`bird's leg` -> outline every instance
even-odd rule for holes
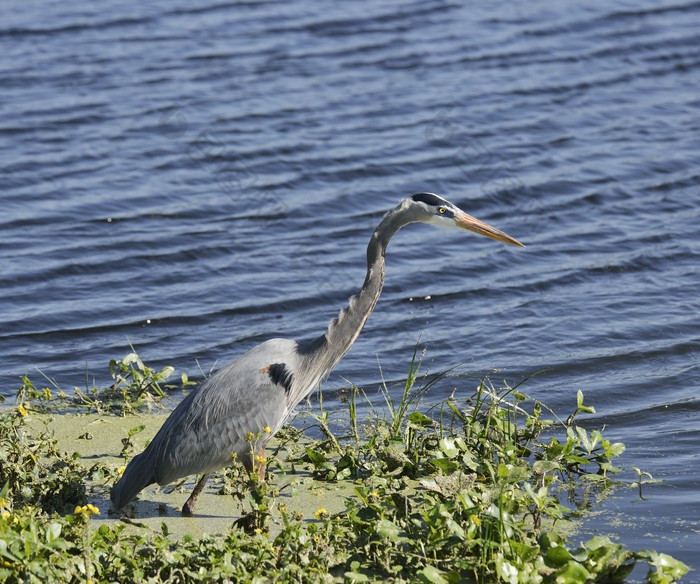
[[[266,450],[264,445],[259,445],[251,454],[242,458],[242,462],[246,471],[251,479],[252,479],[255,472],[259,480],[264,481],[267,468],[265,462],[265,458]]]
[[[257,461],[254,460],[254,469],[256,466],[258,477],[260,481],[264,481],[266,474],[267,467],[266,462],[266,450],[265,445],[260,445],[257,452]]]
[[[197,498],[203,489],[210,475],[209,473],[204,474],[196,485],[193,491],[188,499],[185,503],[182,508],[182,514],[185,516],[192,516]]]

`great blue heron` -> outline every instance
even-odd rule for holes
[[[419,193],[406,198],[395,208],[386,214],[372,235],[367,248],[367,269],[365,281],[360,291],[330,324],[322,336],[309,340],[271,339],[253,348],[206,380],[177,406],[145,450],[133,458],[111,492],[112,504],[120,509],[147,486],[154,483],[164,485],[191,474],[203,474],[182,509],[183,515],[191,515],[197,498],[211,473],[230,464],[235,457],[241,460],[248,472],[253,474],[256,466],[255,457],[264,454],[265,444],[283,425],[300,401],[310,393],[344,356],[360,333],[380,296],[385,276],[385,251],[391,237],[408,223],[421,222],[443,227],[459,227],[516,246],[523,246],[519,241],[467,214],[445,199],[430,193]]]

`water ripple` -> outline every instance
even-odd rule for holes
[[[524,388],[566,416],[579,388],[600,411],[592,423],[606,424],[657,475],[667,472],[680,490],[697,480],[697,474],[649,447],[649,435],[663,435],[673,443],[675,460],[692,463],[698,444],[696,389],[700,383],[697,287],[700,162],[700,52],[696,41],[700,2],[645,2],[612,7],[600,1],[585,4],[464,5],[450,2],[358,3],[318,7],[309,3],[190,3],[181,1],[143,4],[104,1],[99,8],[54,2],[12,4],[0,25],[4,95],[0,131],[4,213],[0,217],[0,342],[4,348],[0,393],[11,396],[21,373],[37,377],[36,367],[67,390],[86,381],[106,384],[108,361],[135,347],[147,361],[196,373],[223,364],[257,342],[278,335],[302,338],[320,333],[363,280],[366,241],[384,211],[410,192],[434,190],[528,244],[518,251],[484,240],[413,225],[398,234],[387,251],[387,287],[364,333],[327,383],[329,405],[346,378],[375,392],[380,378],[399,383],[418,339],[427,347],[431,372],[459,366],[460,374],[434,389],[436,399],[471,388],[486,372],[514,383],[542,370]],[[659,525],[671,526],[676,508],[671,500],[660,505]],[[677,556],[699,542],[691,537],[669,551]]]

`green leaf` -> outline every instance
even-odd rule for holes
[[[618,442],[609,445],[606,449],[606,453],[610,458],[620,456],[625,450],[626,448],[623,442]]]
[[[132,363],[136,363],[139,369],[144,370],[144,365],[137,353],[133,352],[125,356],[122,360],[123,365],[128,366],[132,364]]]
[[[348,571],[344,573],[345,579],[351,582],[368,582],[370,581],[369,577],[361,573],[352,571]]]
[[[508,481],[510,483],[515,483],[529,479],[532,473],[529,465],[507,464],[499,463],[497,470],[497,474],[498,478]]]
[[[565,547],[557,545],[549,548],[546,552],[546,559],[548,564],[556,567],[563,566],[573,561],[571,554]]]
[[[591,483],[599,483],[604,482],[608,480],[604,475],[587,473],[582,475],[578,478],[583,481]]]
[[[499,463],[497,469],[497,475],[499,479],[506,479],[509,477],[510,471],[509,467],[503,463]]]
[[[619,467],[615,467],[615,466],[608,462],[600,462],[599,464],[601,471],[605,472],[609,472],[612,474],[616,474],[621,473],[623,469]]]
[[[535,545],[528,545],[525,543],[515,540],[511,540],[508,545],[513,548],[513,549],[521,561],[529,563],[531,562],[535,562],[541,551],[539,546]]]
[[[577,390],[577,408],[579,412],[594,414],[596,412],[595,408],[583,405],[584,396],[581,390]]]
[[[382,519],[378,521],[375,532],[383,539],[390,541],[398,541],[401,530],[396,524],[386,519]]]
[[[416,411],[408,415],[408,421],[419,426],[430,426],[433,424],[433,420],[420,412]]]
[[[459,453],[459,449],[457,448],[455,438],[443,437],[439,442],[439,446],[441,451],[450,459],[455,458]]]
[[[450,474],[454,472],[459,469],[459,464],[455,462],[445,458],[438,458],[430,460],[430,464],[445,474]]]
[[[648,581],[652,584],[670,584],[687,574],[690,568],[682,562],[666,554],[654,551],[645,550],[636,555],[647,560],[649,564],[649,570],[647,576]]]
[[[426,582],[433,584],[448,584],[451,582],[443,576],[443,572],[433,566],[429,565],[416,573],[421,581]]]
[[[46,528],[46,541],[49,543],[59,538],[61,534],[62,528],[61,524],[55,522],[51,522]]]
[[[145,429],[145,425],[140,425],[132,428],[128,430],[128,437],[130,438],[135,435],[141,432]]]
[[[589,464],[590,462],[589,460],[583,457],[576,455],[569,455],[565,457],[565,459],[568,464]]]
[[[327,462],[327,458],[321,453],[307,446],[305,449],[307,456],[312,463],[316,466],[325,464]]]
[[[557,572],[556,579],[557,584],[581,584],[589,581],[591,575],[587,569],[579,563],[572,560],[569,562],[561,569]]]
[[[452,519],[447,519],[447,526],[451,533],[452,533],[458,538],[462,540],[466,540],[466,534],[463,528],[456,522]]]
[[[508,584],[518,584],[518,573],[517,568],[503,558],[499,556],[496,560],[496,566],[497,572],[500,577],[500,579]]]
[[[459,501],[462,505],[465,510],[470,510],[476,506],[476,503],[472,499],[471,493],[467,489],[463,489],[463,490],[459,492],[457,496]]]
[[[561,469],[561,465],[557,462],[545,460],[538,460],[533,465],[533,471],[537,474],[545,474],[550,472],[557,471]]]
[[[624,582],[625,578],[632,570],[634,566],[633,553],[627,550],[622,545],[611,542],[609,538],[600,536],[591,539],[586,545],[589,549],[587,567],[594,573],[604,576],[608,582]]]

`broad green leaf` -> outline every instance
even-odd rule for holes
[[[518,571],[516,567],[499,555],[495,560],[496,566],[496,570],[501,580],[510,584],[518,584]]]
[[[459,464],[455,462],[445,458],[438,458],[430,460],[430,464],[445,474],[450,474],[454,472],[459,469]]]
[[[164,366],[158,374],[159,379],[164,380],[169,378],[174,373],[175,369],[173,366]]]
[[[573,561],[571,554],[565,547],[557,545],[559,546],[550,547],[546,552],[546,558],[548,563],[556,567],[563,566]]]
[[[408,421],[419,426],[429,426],[433,424],[433,420],[420,412],[416,411],[408,415]]]
[[[561,465],[557,462],[544,460],[538,460],[533,465],[533,471],[537,474],[545,474],[550,472],[557,471],[561,469]]]
[[[51,523],[46,526],[46,541],[50,543],[51,542],[59,538],[61,534],[62,528],[61,524],[54,522]]]
[[[590,464],[589,460],[583,457],[576,455],[569,455],[565,457],[567,463],[570,464]]]
[[[555,580],[557,584],[582,584],[589,581],[591,575],[587,569],[582,565],[572,560],[566,564],[563,568],[558,571]]]
[[[449,581],[444,577],[442,572],[436,568],[432,566],[428,565],[417,573],[421,581],[427,582],[431,584],[449,584]]]
[[[396,524],[386,519],[382,519],[378,521],[375,532],[383,539],[390,541],[396,541],[399,537],[401,530]]]
[[[666,554],[653,551],[645,550],[638,555],[648,560],[649,566],[649,570],[647,576],[650,584],[671,584],[682,577],[689,572],[690,568],[682,562]]]
[[[625,451],[626,448],[623,442],[618,442],[609,445],[606,449],[606,454],[610,457],[616,457],[620,455]]]
[[[122,363],[126,366],[130,365],[135,362],[139,369],[143,369],[144,365],[139,356],[134,352],[127,354],[122,360]]]
[[[457,537],[462,540],[466,539],[466,535],[463,528],[456,522],[452,519],[448,519],[447,524],[448,529]]]
[[[344,573],[345,578],[350,582],[368,582],[370,581],[369,577],[359,572],[348,571]]]
[[[455,458],[459,454],[459,450],[456,445],[454,438],[445,437],[439,440],[439,444],[440,450],[450,459]]]
[[[305,449],[307,455],[310,461],[315,465],[321,465],[326,463],[327,461],[326,457],[322,453],[318,452],[307,446]]]

